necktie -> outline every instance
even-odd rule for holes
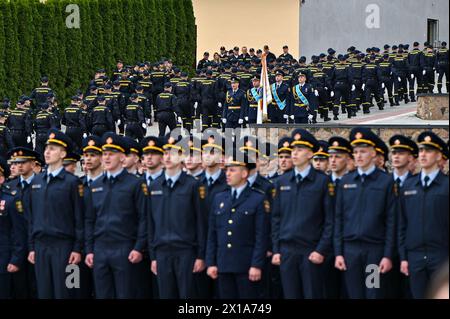
[[[429,186],[430,178],[429,176],[425,176],[424,181],[424,188],[427,189],[430,185]]]
[[[238,191],[234,190],[232,196],[232,202],[234,203],[237,199],[237,192]]]
[[[28,184],[25,180],[23,181],[22,182],[22,189],[25,189],[28,185]]]
[[[340,179],[339,178],[335,180],[335,187],[338,188],[340,181]]]
[[[172,188],[173,182],[170,178],[167,180],[168,187],[171,188]]]
[[[93,181],[91,180],[93,179],[88,179],[87,181],[88,187],[90,187]]]
[[[150,186],[153,180],[153,179],[150,175],[147,180],[148,180],[148,186]]]
[[[213,185],[214,181],[212,177],[209,177],[208,182],[208,186],[211,187]]]
[[[396,186],[400,188],[401,186],[401,179],[398,177],[395,181],[395,183],[398,185]]]
[[[112,176],[111,175],[109,179],[110,185],[113,185],[115,182],[116,178]]]
[[[300,185],[302,183],[303,179],[302,175],[301,174],[297,174],[296,177],[297,185]]]
[[[53,180],[54,176],[52,174],[48,174],[47,177],[47,184],[48,184]]]
[[[362,174],[361,177],[361,183],[364,184],[367,177],[367,175],[366,174]]]

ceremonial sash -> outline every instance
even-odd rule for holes
[[[280,109],[280,110],[284,110],[286,106],[286,101],[281,101],[281,100],[278,95],[277,92],[276,88],[276,84],[273,84],[272,86],[273,96]]]
[[[253,88],[249,91],[251,91],[253,97],[257,103],[262,99],[262,96],[258,94],[257,89],[255,88]]]
[[[302,92],[301,93],[300,85],[295,86],[296,92],[298,96],[302,102],[304,104],[308,106],[309,106],[309,102]]]

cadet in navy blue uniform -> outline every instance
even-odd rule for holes
[[[271,85],[272,94],[273,98],[272,103],[268,107],[268,115],[270,123],[285,123],[288,121],[287,106],[289,94],[289,86],[283,82],[284,75],[283,71],[277,71],[275,78],[276,82]]]
[[[329,188],[329,178],[323,173],[314,169],[310,163],[313,153],[319,150],[319,143],[308,131],[301,129],[297,129],[292,134],[292,158],[295,169],[279,177],[276,183],[276,195],[274,200],[272,220],[273,264],[280,265],[282,284],[285,297],[289,299],[308,298],[323,298],[323,263],[326,255],[330,254],[332,233],[332,218],[333,214],[331,197],[334,190]]]
[[[250,187],[247,181],[250,169],[254,169],[256,165],[250,161],[246,154],[240,154],[242,158],[230,156],[226,163],[227,169],[226,173],[227,183],[231,189],[217,194],[213,202],[210,212],[207,251],[207,257],[208,275],[214,279],[218,279],[219,294],[221,299],[254,299],[259,297],[259,290],[268,244],[269,235],[268,227],[270,212],[270,204],[263,192]]]
[[[24,211],[22,203],[19,198],[14,196],[9,187],[3,184],[9,176],[9,168],[7,163],[4,158],[0,158],[0,248],[0,299],[8,299],[12,297],[12,274],[16,273],[22,269],[26,262],[26,256],[27,252],[26,243],[26,231],[25,220],[23,215]]]
[[[86,213],[86,249],[87,255],[85,261],[88,266],[93,269],[96,298],[105,299],[117,298],[122,299],[136,298],[137,294],[136,290],[139,280],[137,273],[138,268],[137,264],[142,261],[142,254],[146,246],[147,227],[146,222],[146,214],[148,190],[146,185],[137,177],[129,173],[122,167],[126,154],[130,152],[128,144],[122,137],[112,133],[107,133],[102,137],[103,165],[106,173],[100,178],[93,182],[88,193]]]
[[[206,222],[206,213],[203,206],[206,194],[205,188],[196,179],[182,171],[182,163],[186,150],[184,143],[177,143],[181,141],[167,135],[165,142],[163,161],[165,168],[164,176],[156,180],[150,187],[150,206],[148,210],[148,237],[152,272],[157,275],[160,297],[163,299],[190,298],[192,294],[193,274],[202,272],[205,268]]]
[[[294,121],[294,123],[299,124],[308,124],[308,121],[313,119],[315,113],[317,108],[316,103],[316,98],[314,94],[314,90],[312,86],[306,82],[306,73],[300,73],[298,77],[299,83],[292,88],[290,95],[288,106],[288,114],[290,115],[290,119]]]
[[[246,103],[246,108],[244,111],[244,117],[245,123],[251,124],[255,124],[257,121],[257,115],[258,111],[259,103],[263,98],[262,91],[260,84],[260,80],[258,76],[254,75],[252,79],[252,88],[247,90],[246,95],[247,103]]]
[[[27,235],[28,237],[28,228],[29,212],[25,208],[29,207],[28,203],[31,189],[30,185],[35,176],[33,170],[35,167],[35,161],[37,161],[40,155],[31,149],[21,147],[12,149],[8,154],[10,164],[11,163],[15,163],[20,177],[12,181],[7,185],[11,188],[11,192],[22,202],[24,209],[23,215],[26,221]],[[13,297],[17,299],[23,299],[36,298],[36,280],[34,268],[30,263],[25,262],[19,271],[13,275]]]
[[[357,169],[342,177],[337,192],[335,215],[334,233],[335,267],[344,272],[344,280],[349,298],[355,299],[374,298],[383,298],[385,294],[384,274],[390,271],[392,267],[392,259],[395,242],[395,207],[396,196],[392,178],[375,166],[377,136],[369,129],[357,127],[351,131],[350,137]],[[372,269],[373,275],[381,274],[380,287],[367,285],[370,278],[366,278],[367,265],[377,265],[378,269]]]
[[[29,251],[28,260],[35,265],[37,283],[38,297],[42,299],[56,298],[57,299],[73,297],[73,291],[70,291],[66,285],[66,268],[69,264],[76,265],[81,261],[81,254],[83,243],[83,234],[84,230],[83,219],[83,197],[84,191],[83,186],[78,178],[64,170],[63,160],[72,148],[72,141],[62,132],[52,129],[49,133],[44,155],[45,161],[48,166],[47,170],[34,178],[31,183],[31,189],[29,203]]]
[[[402,273],[410,278],[411,291],[414,298],[420,299],[424,298],[425,291],[434,272],[448,259],[449,237],[449,179],[439,169],[439,163],[444,153],[448,151],[445,142],[432,132],[424,132],[418,137],[419,151],[419,161],[421,169],[420,174],[406,180],[401,190],[400,195],[399,246]]]
[[[222,122],[226,128],[231,128],[235,129],[244,123],[245,112],[247,105],[246,93],[239,88],[239,80],[234,76],[231,80],[231,88],[226,94],[226,98],[225,103],[223,107]]]

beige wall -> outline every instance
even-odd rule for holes
[[[282,47],[287,44],[293,57],[298,59],[299,41],[299,0],[193,0],[194,10],[197,27],[197,60],[202,58],[204,52],[208,51],[211,56],[223,45],[229,50],[235,46],[253,48],[258,49],[267,44],[277,56],[282,53]]]

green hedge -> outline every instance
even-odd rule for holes
[[[104,68],[111,72],[117,59],[123,59],[127,65],[142,61],[156,61],[162,57],[171,57],[176,65],[191,72],[195,66],[196,29],[192,0],[47,0],[44,4],[37,0],[0,0],[0,98],[8,97],[15,102],[20,94],[29,94],[34,87],[38,86],[41,74],[50,77],[50,85],[56,92],[60,101],[65,102],[78,89],[85,89],[97,68]],[[65,13],[68,4],[77,4],[80,10],[80,28],[66,28],[66,19],[70,13]]]

